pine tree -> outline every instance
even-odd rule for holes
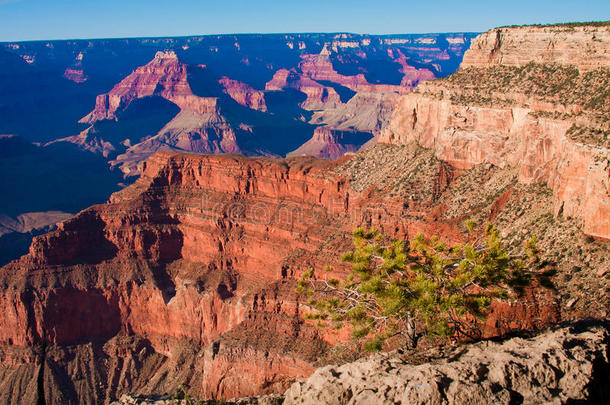
[[[465,336],[475,339],[480,338],[480,326],[493,299],[509,300],[518,298],[536,276],[543,286],[551,286],[548,263],[541,261],[535,237],[525,243],[523,255],[510,255],[504,247],[496,228],[488,224],[482,237],[475,235],[473,221],[466,221],[470,237],[467,243],[449,246],[438,239],[417,235],[409,244],[400,240],[387,240],[377,230],[358,228],[353,233],[354,248],[340,258],[351,265],[351,272],[345,280],[317,276],[312,269],[305,272],[298,284],[297,291],[311,297],[307,303],[311,310],[305,317],[317,321],[318,325],[339,328],[349,324],[356,339],[365,341],[364,348],[370,351],[381,350],[386,340],[397,335],[405,336],[409,346],[416,347],[418,335],[417,325],[423,325],[423,332],[429,335],[448,336]],[[333,270],[327,266],[326,271]]]

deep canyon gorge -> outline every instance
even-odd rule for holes
[[[320,270],[329,263],[340,278],[348,272],[339,255],[351,247],[350,233],[356,226],[375,227],[389,237],[410,239],[420,232],[450,242],[466,241],[465,220],[471,218],[480,230],[489,221],[497,226],[507,246],[517,253],[528,236],[536,235],[547,259],[557,262],[556,290],[529,289],[524,300],[514,303],[494,301],[483,329],[484,339],[541,329],[585,318],[608,319],[610,286],[610,24],[500,27],[481,34],[442,34],[393,36],[319,35],[236,36],[2,44],[0,82],[5,88],[40,82],[73,100],[61,105],[52,91],[29,111],[56,104],[55,120],[42,113],[40,122],[25,123],[18,117],[2,123],[2,175],[44,183],[41,172],[66,173],[72,170],[61,157],[48,168],[30,168],[47,153],[80,159],[86,169],[66,184],[68,199],[55,188],[18,188],[6,183],[2,187],[32,197],[56,196],[48,205],[6,208],[2,215],[3,238],[34,238],[23,256],[10,251],[0,272],[0,299],[5,310],[0,322],[0,402],[17,403],[76,404],[110,403],[129,393],[148,395],[169,393],[186,384],[194,398],[219,399],[286,393],[287,404],[323,400],[329,389],[315,382],[325,378],[335,387],[354,384],[337,376],[386,366],[380,356],[332,369],[333,350],[347,339],[341,332],[319,328],[303,319],[305,299],[295,291],[296,280],[309,268]],[[608,331],[598,326],[589,331],[555,330],[533,340],[529,351],[510,340],[504,345],[486,342],[471,346],[458,365],[470,371],[479,357],[488,360],[485,370],[504,370],[520,382],[518,372],[506,369],[516,362],[488,354],[495,349],[508,356],[522,350],[545,360],[576,342],[595,342],[580,345],[591,375],[607,366]],[[497,371],[498,386],[480,385],[473,393],[509,403],[515,391]],[[400,373],[423,373],[427,381],[451,368],[421,366],[415,371],[400,363]],[[3,115],[31,103],[26,85],[21,99],[0,102]],[[557,376],[575,367],[571,359],[560,362]],[[590,382],[576,378],[579,392]],[[550,401],[555,391],[540,393]],[[73,184],[84,185],[71,196]],[[554,341],[568,342],[554,350]]]
[[[422,81],[445,76],[455,71],[474,34],[454,34],[374,36],[348,34],[220,35],[177,38],[121,39],[8,43],[0,45],[0,139],[3,198],[0,213],[0,265],[26,253],[32,236],[51,230],[55,223],[95,203],[105,202],[111,193],[133,182],[138,175],[137,165],[157,151],[181,151],[203,153],[240,153],[251,156],[311,155],[326,158],[336,158],[374,142],[388,119],[399,95],[409,91]]]

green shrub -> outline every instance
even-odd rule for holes
[[[409,243],[398,240],[387,240],[375,229],[356,229],[353,233],[354,249],[341,256],[344,261],[351,263],[351,274],[343,281],[316,278],[313,270],[307,271],[299,282],[298,292],[322,298],[309,300],[311,312],[305,317],[325,325],[332,324],[336,329],[350,324],[355,340],[364,341],[364,349],[372,351],[381,350],[386,339],[399,335],[406,337],[409,345],[415,347],[417,340],[417,324],[422,325],[425,334],[443,336],[458,335],[476,338],[480,337],[479,325],[485,317],[493,299],[507,300],[518,298],[536,276],[542,286],[552,287],[548,263],[541,261],[535,237],[525,243],[522,255],[510,255],[504,247],[495,227],[488,225],[483,235],[476,235],[473,222],[469,221],[465,224],[471,237],[466,244],[447,245],[436,238],[427,238],[420,234]]]

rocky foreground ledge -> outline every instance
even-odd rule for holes
[[[570,326],[544,333],[532,338],[515,337],[501,342],[487,341],[455,348],[440,359],[418,365],[408,362],[401,353],[379,354],[340,366],[327,366],[319,369],[305,381],[295,383],[285,394],[234,400],[226,402],[236,404],[316,404],[485,404],[592,403],[610,403],[610,325],[581,322]],[[125,395],[115,405],[138,404],[185,404],[190,403],[211,404],[215,402],[141,398]]]

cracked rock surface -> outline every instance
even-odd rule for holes
[[[284,404],[440,404],[511,404],[515,403],[532,404],[547,403],[558,404],[576,401],[591,401],[595,403],[607,403],[610,399],[609,389],[610,375],[609,350],[610,336],[608,326],[593,326],[580,324],[547,332],[531,339],[514,338],[501,342],[486,341],[459,348],[447,358],[420,365],[411,365],[397,355],[379,354],[351,363],[340,366],[329,366],[318,369],[313,375],[303,382],[297,382],[286,392]]]

